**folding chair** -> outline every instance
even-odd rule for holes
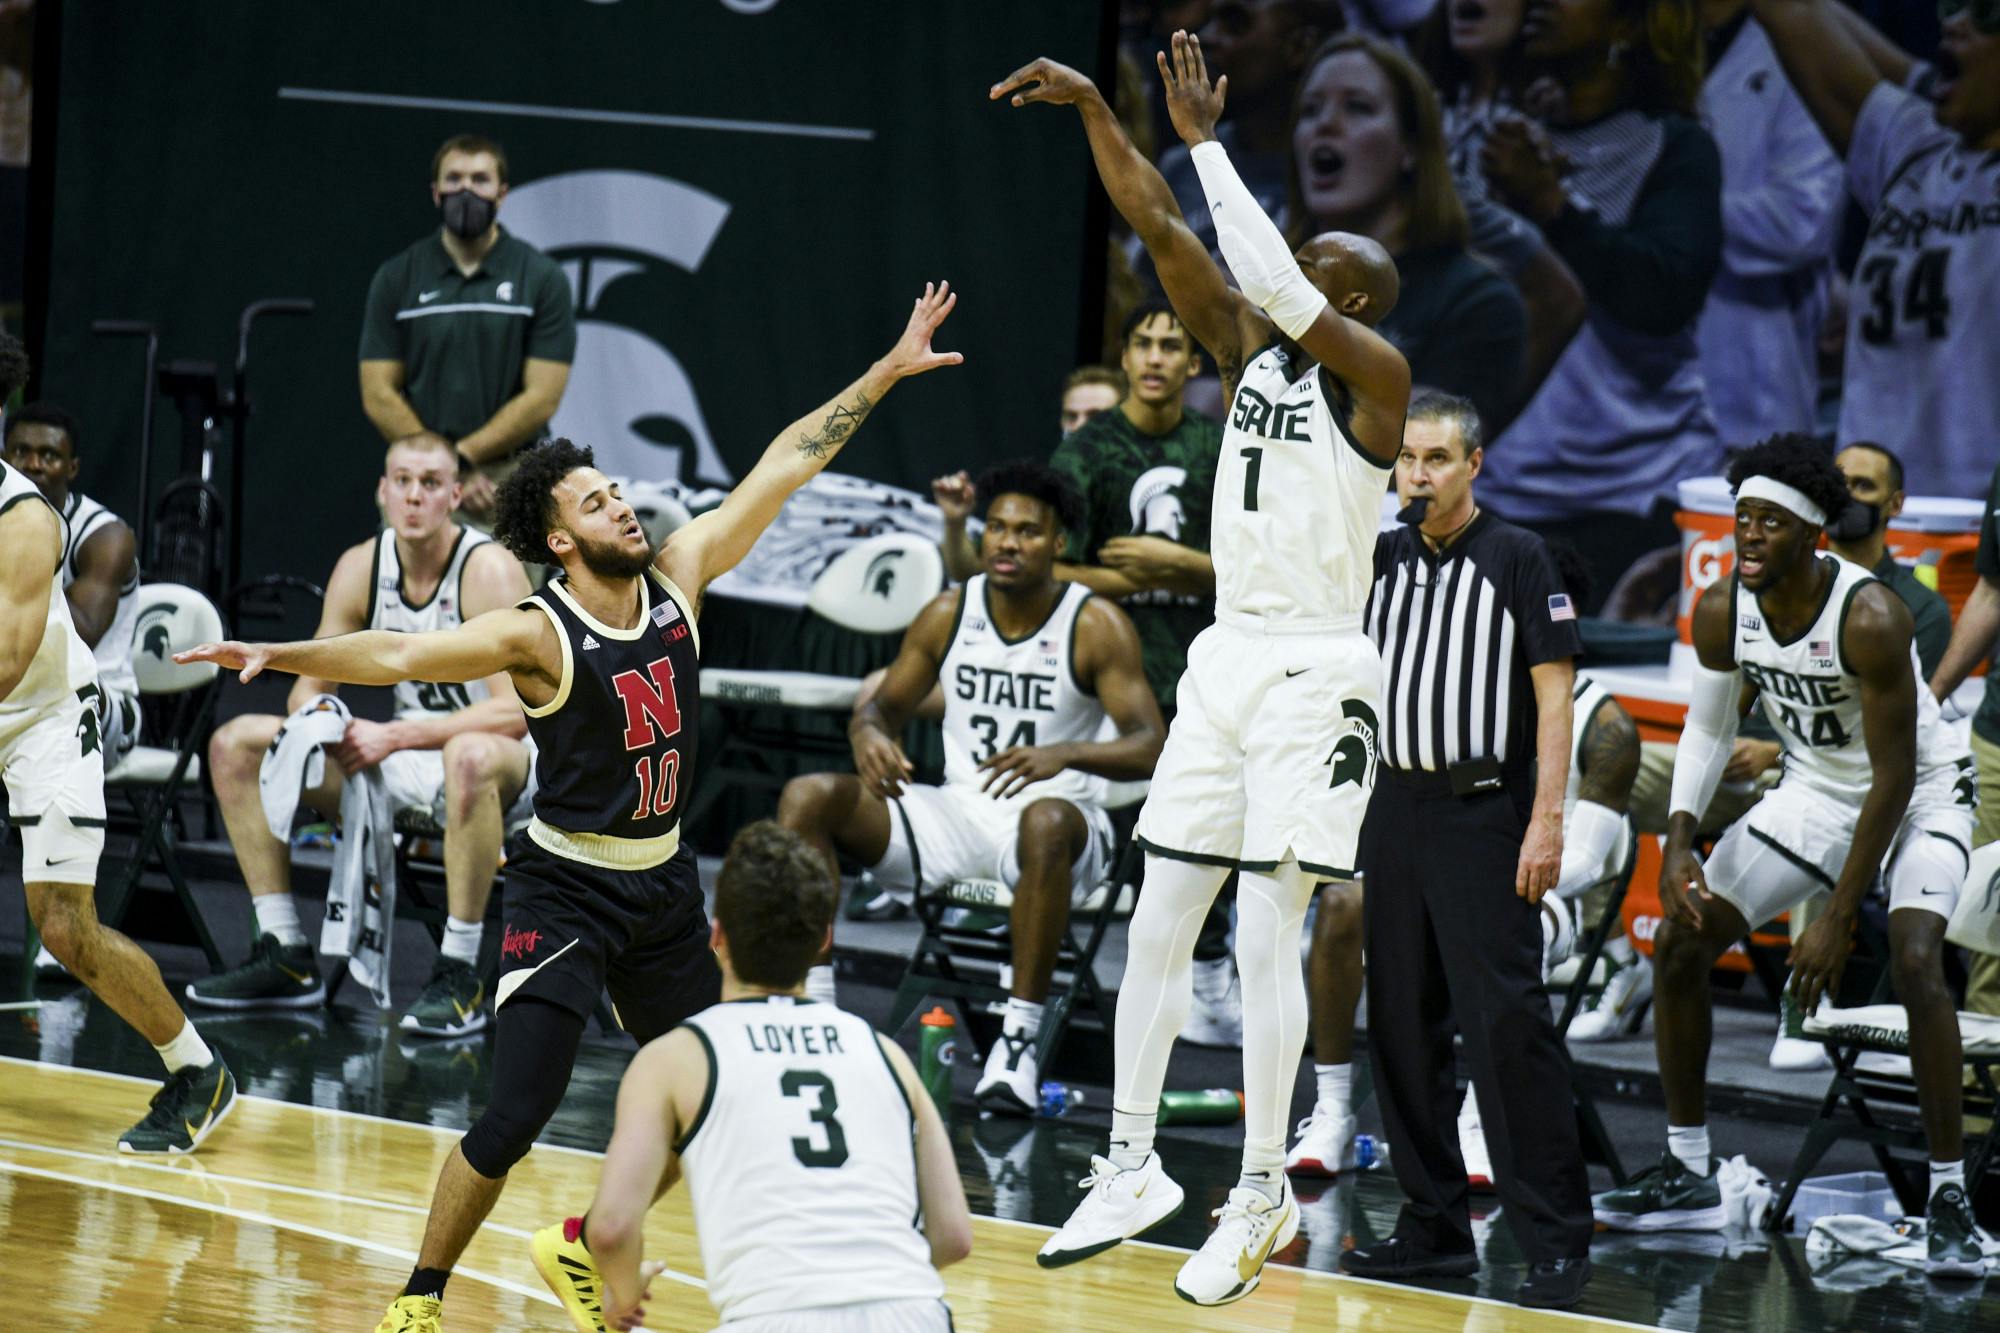
[[[954,909],[1007,913],[1014,902],[1011,886],[983,879],[917,887],[914,908],[922,930],[891,1006],[885,1030],[896,1033],[926,998],[952,999],[965,1019],[968,1033],[985,1018],[987,1007],[1006,1003],[1011,991],[1001,983],[1002,967],[1011,967],[1011,942],[1004,931],[947,923]],[[1037,1068],[1049,1071],[1080,996],[1108,1032],[1113,1031],[1113,1005],[1095,972],[1095,961],[1111,923],[1121,910],[1124,886],[1140,883],[1144,855],[1130,833],[1148,786],[1146,782],[1114,784],[1109,804],[1118,839],[1109,876],[1085,895],[1072,895],[1072,910],[1060,940],[1037,1043]]]
[[[840,768],[852,762],[844,724],[862,684],[855,678],[798,671],[704,668],[700,676],[703,702],[720,706],[725,723],[712,760],[708,760],[682,823],[694,827],[727,789],[744,786],[778,792],[795,773],[799,757],[811,757]],[[807,599],[812,612],[848,630],[876,634],[902,631],[944,586],[944,564],[935,544],[910,533],[890,533],[861,543],[834,559],[816,579]],[[838,725],[813,727],[806,718],[833,719]]]
[[[101,879],[100,916],[107,925],[119,926],[144,875],[152,869],[166,876],[209,963],[219,970],[225,965],[174,849],[173,823],[178,819],[177,805],[185,785],[200,780],[200,756],[207,743],[222,676],[213,663],[177,664],[173,653],[225,637],[221,618],[213,603],[201,592],[181,584],[153,583],[140,588],[140,610],[134,624],[133,664],[141,696],[172,700],[163,745],[138,745],[106,775],[107,793],[121,792],[136,817],[135,842],[122,874],[111,880]]]

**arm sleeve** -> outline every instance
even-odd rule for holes
[[[366,300],[357,360],[404,360],[404,353],[396,319],[396,283],[390,274],[395,261],[391,260],[379,267],[370,283]]]
[[[1954,133],[1936,125],[1932,103],[1885,80],[1875,86],[1857,114],[1847,156],[1847,178],[1850,192],[1861,208],[1872,215],[1877,210],[1890,184],[1905,172],[1915,160],[1950,146]]]
[[[550,263],[545,265],[537,284],[533,322],[527,342],[525,355],[532,358],[568,364],[573,362],[577,339],[572,298],[568,282],[557,267]]]
[[[1546,227],[1547,238],[1581,281],[1593,306],[1621,324],[1641,333],[1665,334],[1680,330],[1699,313],[1720,262],[1722,245],[1720,158],[1712,137],[1693,122],[1669,120],[1659,158],[1645,180],[1628,221],[1620,227],[1605,222],[1593,213],[1569,206]]]
[[[1596,802],[1579,800],[1563,823],[1564,841],[1556,893],[1565,898],[1574,898],[1619,868],[1611,862],[1614,852],[1624,846],[1628,823],[1625,816]]]
[[[1514,557],[1515,570],[1509,607],[1516,623],[1523,660],[1530,667],[1562,659],[1573,659],[1581,654],[1582,648],[1574,604],[1565,591],[1543,541],[1530,535]]]
[[[1267,313],[1278,328],[1296,340],[1309,331],[1328,302],[1325,296],[1306,278],[1280,232],[1242,182],[1221,145],[1213,140],[1197,145],[1191,152],[1207,198],[1219,248],[1243,294]]]
[[[1068,532],[1060,559],[1069,564],[1091,564],[1086,552],[1095,552],[1102,542],[1091,543],[1091,530],[1095,522],[1096,507],[1090,484],[1091,479],[1083,448],[1070,437],[1060,443],[1048,461],[1051,468],[1069,480],[1074,487],[1082,503],[1082,520],[1077,531]]]
[[[1527,334],[1526,308],[1515,286],[1492,271],[1486,271],[1466,286],[1460,298],[1446,310],[1420,346],[1409,348],[1412,381],[1470,399],[1488,424],[1498,422],[1515,395],[1520,381]]]
[[[1686,811],[1699,818],[1711,803],[1730,757],[1739,719],[1736,709],[1740,688],[1740,671],[1713,671],[1697,663],[1694,668],[1693,694],[1676,752],[1671,784],[1669,816]]]

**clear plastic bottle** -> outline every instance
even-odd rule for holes
[[[1351,1150],[1353,1169],[1360,1171],[1373,1170],[1388,1165],[1391,1149],[1386,1141],[1369,1134],[1357,1134],[1352,1143]]]
[[[1046,1081],[1039,1086],[1038,1113],[1044,1118],[1060,1118],[1071,1110],[1085,1103],[1085,1095],[1082,1090],[1052,1081]]]

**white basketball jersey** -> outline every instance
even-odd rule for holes
[[[1004,638],[993,621],[985,574],[977,574],[964,584],[958,619],[938,676],[946,698],[943,728],[946,784],[979,786],[986,778],[977,765],[994,754],[1011,747],[1097,740],[1107,717],[1100,702],[1078,684],[1073,669],[1078,616],[1092,593],[1080,584],[1065,584],[1046,622],[1017,641]],[[1109,780],[1070,769],[1012,795],[1011,803],[1052,797],[1103,804]]]
[[[138,610],[140,582],[135,560],[131,575],[121,587],[113,619],[93,651],[100,685],[109,694],[135,695],[139,691],[132,664],[133,636]],[[61,567],[63,588],[68,589],[78,578],[78,554],[86,541],[107,526],[122,521],[100,503],[71,490],[64,513],[68,531]]]
[[[867,1021],[829,1005],[779,996],[722,1002],[686,1020],[711,1055],[712,1080],[700,1114],[676,1146],[692,1200],[710,1298],[722,1321],[875,1301],[940,1299],[944,1290],[921,1226],[913,1109]]]
[[[1319,366],[1297,376],[1283,350],[1274,346],[1249,361],[1236,391],[1224,433],[1212,505],[1211,552],[1216,571],[1218,619],[1232,613],[1272,621],[1358,622],[1368,599],[1381,503],[1394,468],[1369,456],[1351,437],[1337,383]]]
[[[386,528],[377,537],[368,628],[400,632],[423,632],[453,629],[463,623],[461,576],[472,550],[491,541],[490,537],[474,529],[462,528],[437,586],[425,603],[415,603],[406,594],[394,531]],[[397,717],[447,715],[490,696],[483,680],[463,683],[407,681],[395,685],[395,712]]]
[[[1564,798],[1564,812],[1566,820],[1580,797],[1582,778],[1582,751],[1590,720],[1604,701],[1612,697],[1611,692],[1586,673],[1577,672],[1573,689],[1572,740],[1569,772]]]
[[[23,677],[0,703],[0,732],[6,731],[24,715],[62,705],[96,682],[96,666],[89,649],[77,635],[62,588],[60,567],[50,581],[46,617],[40,643]],[[46,499],[32,481],[10,465],[0,461],[0,515],[21,503],[48,505]]]
[[[1832,564],[1834,575],[1825,601],[1813,623],[1793,640],[1781,643],[1773,635],[1757,599],[1732,582],[1735,598],[1734,655],[1746,679],[1757,688],[1760,707],[1778,735],[1784,754],[1784,783],[1796,782],[1858,808],[1873,780],[1863,732],[1861,690],[1844,659],[1842,631],[1849,607],[1861,587],[1878,581],[1861,566],[1823,552],[1818,559]],[[1952,767],[1969,752],[1944,723],[1937,704],[1927,687],[1912,644],[1912,667],[1917,703],[1916,771],[1919,782],[1936,770]]]

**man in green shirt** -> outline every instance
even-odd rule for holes
[[[569,282],[554,261],[499,227],[496,213],[509,188],[506,157],[499,145],[476,135],[458,135],[444,142],[433,158],[431,196],[441,215],[441,228],[380,265],[369,287],[359,351],[359,375],[363,408],[387,443],[430,432],[453,442],[463,479],[461,513],[483,527],[490,518],[493,494],[521,447],[539,438],[560,403],[577,342]]]
[[[2000,839],[2000,672],[1993,661],[1996,635],[2000,635],[2000,468],[1996,468],[1990,483],[1975,558],[1978,581],[1961,609],[1947,648],[1929,683],[1933,694],[1943,702],[1982,660],[1989,663],[1984,694],[1972,721],[1971,745],[1981,792],[1974,832],[1975,847]],[[2000,956],[1971,953],[1965,1008],[1971,1012],[2000,1015]]]
[[[1953,633],[1950,609],[1943,596],[1924,584],[1888,551],[1885,531],[1905,506],[1904,471],[1900,458],[1884,446],[1868,442],[1854,442],[1838,452],[1834,462],[1845,477],[1852,499],[1876,509],[1876,523],[1865,536],[1847,541],[1828,539],[1832,553],[1867,568],[1905,602],[1914,620],[1914,637],[1924,680],[1935,673]]]

